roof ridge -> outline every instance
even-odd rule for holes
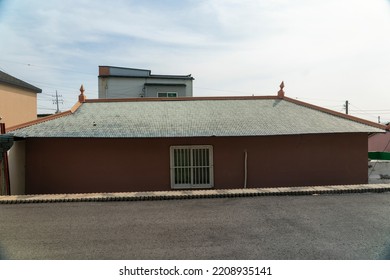
[[[56,114],[45,117],[31,121],[27,122],[17,125],[7,128],[6,131],[8,133],[18,129],[24,128],[35,125],[41,123],[59,118],[73,114],[74,111],[72,111],[73,107],[71,110],[69,110]],[[78,106],[76,109],[77,110]]]
[[[5,72],[0,70],[0,82],[10,85],[12,85],[17,87],[26,89],[34,92],[35,93],[41,93],[42,91],[43,90],[31,84],[24,81],[9,74]]]
[[[51,115],[41,118],[31,121],[27,122],[17,125],[7,128],[7,132],[9,132],[18,129],[24,128],[41,123],[59,118],[70,115],[77,111],[82,105],[86,101],[82,102],[78,101],[72,106],[72,108],[66,111],[52,115]],[[80,91],[83,90],[83,86],[81,86]]]
[[[386,130],[387,126],[367,120],[363,119],[353,116],[345,114],[329,109],[315,105],[295,99],[284,96],[283,99],[284,100],[309,108],[323,112],[328,114],[346,119],[353,121],[370,126]]]
[[[109,98],[105,99],[102,98],[98,99],[86,99],[85,102],[88,103],[101,103],[108,102],[106,103],[115,102],[143,102],[176,101],[211,101],[216,100],[214,101],[225,100],[254,100],[277,99],[281,99],[276,96],[211,96],[207,97],[173,97],[169,98],[165,97],[160,98],[156,97],[140,98],[119,98],[113,99]]]

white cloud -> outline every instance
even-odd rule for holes
[[[159,1],[56,1],[8,1],[4,6],[6,11],[0,19],[0,31],[7,39],[7,44],[1,43],[0,50],[5,58],[13,63],[0,62],[0,66],[27,80],[38,81],[45,91],[45,84],[57,85],[73,99],[81,82],[85,83],[92,96],[96,97],[98,64],[145,68],[150,69],[155,73],[194,74],[195,95],[275,94],[281,79],[286,81],[286,93],[292,96],[336,100],[348,99],[361,107],[370,109],[390,101],[385,83],[390,69],[390,36],[390,3],[383,0],[362,1],[277,0],[273,1],[245,0]],[[40,66],[31,71],[28,63]],[[212,91],[204,88],[211,88],[228,91]],[[68,89],[75,87],[75,92]]]

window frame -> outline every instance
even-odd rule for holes
[[[209,145],[181,145],[177,146],[170,146],[170,171],[171,189],[199,189],[214,188],[214,174],[213,151],[213,146]],[[190,169],[191,177],[191,183],[179,184],[176,183],[176,170],[179,166],[175,166],[175,150],[179,149],[186,150],[190,150],[189,154],[190,156],[190,165],[185,165]],[[203,149],[208,149],[208,165],[194,165],[193,150],[200,150]],[[208,184],[197,184],[193,181],[196,181],[194,173],[201,168],[208,168]],[[198,179],[199,181],[199,174]]]
[[[168,91],[166,92],[157,92],[157,98],[177,98],[178,96],[178,92]],[[161,94],[166,94],[166,96],[158,96]],[[173,94],[176,96],[169,96],[169,94]]]

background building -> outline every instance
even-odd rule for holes
[[[37,93],[42,93],[41,89],[14,77],[4,72],[0,71],[0,121],[5,123],[6,128],[37,119]]]
[[[151,70],[106,66],[99,66],[98,87],[98,94],[99,98],[128,98],[151,97],[191,97],[193,94],[193,88],[192,81],[195,79],[190,75],[157,75],[151,74]]]

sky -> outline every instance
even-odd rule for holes
[[[345,102],[349,101],[349,114],[376,122],[390,122],[390,0],[384,0],[165,0],[113,0],[109,1],[93,0],[0,0],[0,70],[32,84],[42,89],[42,93],[38,94],[38,113],[55,113],[56,107],[52,101],[56,91],[61,97],[60,111],[68,110],[76,103],[80,85],[84,85],[86,98],[97,98],[98,86],[98,65],[104,65],[148,69],[154,74],[191,75],[195,78],[193,84],[194,96],[276,95],[282,80],[286,96],[344,113]]]

